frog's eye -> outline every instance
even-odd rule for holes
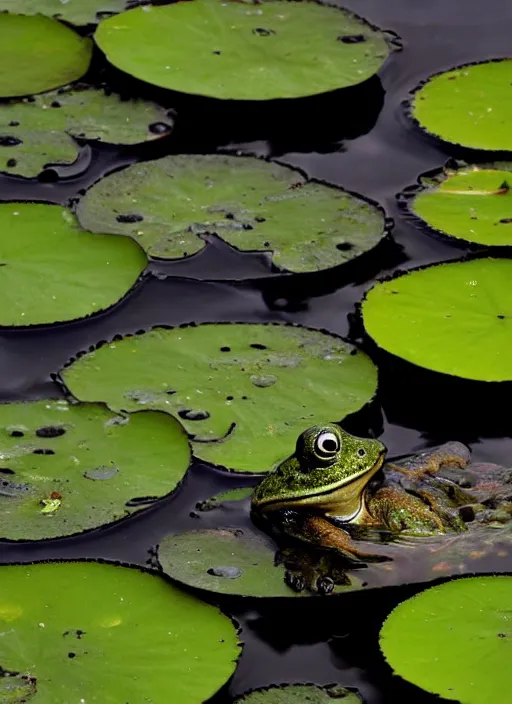
[[[318,455],[325,458],[334,456],[340,450],[340,439],[334,432],[323,432],[316,438],[315,445],[315,449]]]

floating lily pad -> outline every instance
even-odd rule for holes
[[[490,246],[512,245],[512,164],[496,164],[494,168],[483,168],[473,167],[441,175],[435,179],[432,185],[415,197],[412,204],[412,211],[433,228],[445,234],[462,240]]]
[[[399,605],[388,617],[381,630],[380,645],[388,662],[398,675],[433,693],[468,704],[485,704],[508,701],[512,680],[509,663],[512,656],[512,631],[510,623],[510,597],[512,590],[512,578],[505,576],[461,579],[430,588]]]
[[[280,597],[311,596],[308,591],[296,592],[289,588],[284,580],[285,571],[283,566],[275,564],[276,546],[263,533],[259,532],[227,527],[186,532],[178,535],[168,535],[158,545],[158,561],[163,571],[177,581],[187,585],[215,592],[257,597]],[[335,586],[336,593],[360,587],[360,581],[355,577],[351,585]]]
[[[72,702],[137,702],[197,704],[210,698],[233,673],[240,646],[232,622],[216,609],[177,589],[157,575],[119,566],[83,562],[79,563],[51,563],[0,567],[0,660],[2,664],[2,685],[11,680],[4,673],[15,673],[34,685],[33,697],[18,699],[1,698],[3,702],[36,702],[40,704],[68,704]]]
[[[311,704],[332,704],[333,701],[341,701],[341,704],[361,704],[361,700],[356,693],[338,685],[334,685],[323,687],[296,684],[292,685],[272,686],[255,690],[237,699],[235,704],[303,704],[307,702]]]
[[[376,73],[391,52],[386,39],[382,33],[348,11],[312,2],[264,2],[255,7],[247,3],[225,2],[218,0],[196,0],[158,7],[139,7],[101,22],[95,34],[95,41],[114,66],[137,78],[168,89],[218,98],[245,100],[265,100],[277,98],[292,98],[322,93],[360,83]]]
[[[49,163],[68,163],[75,160],[79,151],[79,147],[73,136],[119,144],[135,144],[171,132],[173,123],[164,109],[153,103],[140,100],[121,100],[116,94],[107,94],[102,90],[67,87],[25,100],[0,105],[0,147],[6,147],[0,151],[5,160],[0,165],[11,173],[24,176],[35,176]]]
[[[75,218],[67,209],[52,205],[28,203],[2,203],[0,207],[0,228],[4,235],[0,247],[0,287],[3,303],[0,315],[0,325],[7,326],[43,324],[75,319],[90,315],[111,306],[124,296],[137,280],[147,263],[143,252],[136,243],[124,238],[92,234],[80,230]]]
[[[71,29],[54,19],[40,15],[22,15],[4,13],[0,15],[0,63],[2,70],[0,81],[0,97],[11,97],[43,92],[72,82],[82,77],[88,69],[92,53],[92,44],[90,39],[81,37]]]
[[[512,260],[485,258],[476,260],[443,264],[417,270],[391,280],[378,283],[369,291],[363,304],[363,317],[366,330],[379,346],[387,351],[421,367],[463,378],[486,381],[499,381],[512,380],[512,357],[509,353],[512,342],[512,292],[510,285],[512,274]]]
[[[178,422],[166,414],[155,412],[141,412],[125,417],[113,414],[103,406],[95,404],[71,405],[64,401],[37,401],[39,402],[0,404],[0,454],[2,458],[0,472],[0,536],[4,538],[33,540],[63,536],[94,528],[131,514],[148,504],[134,499],[144,497],[159,498],[176,488],[188,466],[191,453],[186,436]]]
[[[339,419],[361,408],[375,393],[377,382],[376,369],[368,357],[336,336],[295,326],[250,324],[206,324],[172,329],[157,329],[112,343],[80,357],[60,374],[72,394],[81,400],[102,400],[115,410],[159,409],[178,416],[193,439],[194,454],[202,459],[243,471],[266,471],[290,453],[299,433],[313,423]]]
[[[512,150],[512,137],[510,129],[510,115],[512,111],[512,98],[510,87],[512,80],[512,59],[507,59],[463,66],[434,76],[415,92],[412,103],[412,113],[422,128],[432,134],[446,141],[472,148],[487,150]]]
[[[377,245],[385,233],[384,213],[380,208],[342,190],[306,180],[299,172],[260,159],[215,155],[179,155],[135,165],[99,181],[80,202],[77,211],[78,218],[85,229],[134,237],[153,257],[174,258],[193,254],[205,247],[205,233],[215,233],[231,245],[243,251],[272,251],[272,260],[279,267],[296,272],[315,271],[332,267],[352,259]]]
[[[27,15],[40,14],[56,17],[77,25],[83,25],[96,22],[106,15],[120,12],[126,8],[127,0],[0,0],[0,11],[6,11],[22,13]]]

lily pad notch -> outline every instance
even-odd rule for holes
[[[193,255],[204,248],[209,235],[215,234],[232,247],[242,251],[271,252],[273,264],[282,271],[299,273],[323,271],[355,259],[376,247],[389,233],[390,223],[379,205],[342,189],[306,179],[300,171],[258,158],[220,155],[173,155],[154,161],[135,164],[102,179],[90,188],[77,205],[76,215],[84,229],[133,237],[154,259],[175,259]]]
[[[502,58],[478,63],[466,64],[434,75],[422,83],[414,90],[407,109],[414,122],[422,131],[435,138],[451,144],[469,148],[490,151],[512,151],[512,136],[510,132],[510,115],[512,111],[512,97],[510,87],[512,80],[512,58]]]
[[[420,179],[422,190],[417,189],[413,194],[400,194],[399,202],[428,232],[448,238],[451,242],[481,247],[507,247],[512,245],[512,162],[497,162],[492,164],[470,165],[461,165],[455,169],[444,168],[431,175]]]
[[[229,100],[265,100],[312,96],[361,83],[377,73],[393,48],[390,40],[379,30],[347,10],[314,2],[263,2],[253,11],[244,3],[223,2],[219,0],[195,0],[160,6],[139,7],[102,21],[95,34],[94,39],[109,61],[119,69],[139,79],[160,87],[184,93]]]
[[[377,386],[377,372],[372,362],[364,353],[335,335],[294,325],[234,323],[214,323],[167,329],[159,328],[108,343],[71,361],[60,373],[60,381],[74,397],[83,401],[104,401],[110,408],[129,412],[142,408],[162,410],[178,418],[191,437],[195,457],[238,471],[264,472],[292,451],[298,434],[312,423],[340,419],[358,410],[374,396]]]

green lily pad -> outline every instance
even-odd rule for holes
[[[464,704],[485,704],[508,701],[512,680],[509,663],[512,656],[512,631],[510,623],[510,596],[512,592],[512,579],[509,575],[460,579],[430,588],[399,605],[387,618],[380,633],[380,644],[387,661],[398,675],[429,691]]]
[[[78,205],[77,216],[84,229],[131,236],[136,239],[151,256],[167,258],[184,257],[204,248],[206,234],[214,232],[231,245],[242,251],[272,251],[272,261],[279,267],[296,272],[317,271],[341,264],[376,246],[385,234],[385,221],[383,212],[380,208],[342,190],[306,180],[299,172],[260,159],[217,155],[201,156],[179,155],[135,165],[103,179],[90,189]]]
[[[388,42],[382,33],[348,11],[312,2],[264,2],[255,7],[245,2],[223,2],[219,0],[195,0],[157,7],[140,7],[102,21],[95,34],[95,41],[111,63],[128,74],[152,84],[178,91],[223,99],[266,100],[277,98],[292,98],[318,94],[357,84],[369,78],[378,71],[390,53]]]
[[[480,167],[472,167],[442,174],[433,181],[432,185],[415,197],[412,204],[412,211],[434,229],[446,235],[470,242],[491,246],[512,245],[512,164],[496,164],[494,168]]]
[[[7,326],[45,324],[80,318],[110,307],[125,295],[137,280],[147,264],[144,254],[136,243],[124,238],[92,234],[80,231],[75,218],[67,209],[53,205],[26,203],[2,203],[0,207],[0,229],[5,233],[0,248],[0,288],[3,304],[0,314],[0,326]]]
[[[124,517],[143,508],[145,503],[132,500],[143,497],[159,498],[175,489],[187,469],[190,458],[190,449],[184,430],[174,418],[160,412],[141,412],[125,416],[114,415],[102,405],[94,404],[71,405],[64,401],[46,401],[0,404],[0,453],[2,457],[0,472],[0,536],[11,540],[52,538],[91,529]]]
[[[512,357],[509,353],[512,342],[512,292],[510,286],[512,274],[512,260],[484,258],[476,260],[441,264],[414,271],[394,279],[376,284],[368,293],[362,307],[366,331],[381,348],[421,367],[463,378],[486,381],[499,381],[512,380]]]
[[[154,138],[159,134],[171,132],[173,123],[167,115],[167,111],[156,104],[140,100],[121,100],[116,94],[107,94],[102,90],[67,87],[25,100],[0,105],[0,144],[6,148],[1,152],[5,159],[2,165],[11,173],[27,177],[36,175],[49,163],[69,163],[75,160],[79,152],[79,147],[73,136],[117,144],[134,144]]]
[[[34,684],[34,695],[14,702],[30,701],[36,704],[63,704],[100,701],[105,703],[136,702],[195,704],[209,699],[233,673],[240,646],[232,622],[216,609],[177,589],[159,576],[131,568],[89,562],[75,563],[49,563],[0,567],[0,659],[4,673],[16,673]],[[0,677],[2,685],[11,678]]]
[[[294,684],[290,685],[272,686],[255,690],[235,700],[235,704],[304,704],[305,701],[311,704],[332,704],[333,700],[342,702],[340,704],[361,704],[361,700],[356,693],[338,685],[332,685],[324,687],[309,685]]]
[[[463,66],[434,76],[415,92],[412,103],[412,114],[424,130],[446,141],[472,148],[486,150],[512,150],[512,137],[510,129],[510,115],[512,111],[512,98],[510,87],[512,80],[512,58]]]
[[[42,15],[24,15],[1,13],[0,18],[0,64],[3,68],[0,80],[0,98],[7,97],[21,96],[44,92],[72,82],[82,77],[88,69],[92,54],[92,44],[90,39],[81,37],[71,29],[58,21]]]
[[[77,25],[83,25],[97,22],[104,13],[115,13],[124,10],[128,0],[5,0],[0,0],[0,11],[18,12],[27,15],[40,14],[55,17]]]
[[[202,459],[243,471],[266,471],[289,453],[301,431],[313,423],[339,419],[361,408],[375,394],[377,383],[376,368],[367,356],[336,336],[296,326],[251,324],[204,324],[172,329],[155,329],[145,334],[131,336],[104,346],[79,358],[61,372],[63,381],[74,396],[85,401],[105,401],[114,410],[159,409],[178,416],[192,438],[194,454]]]
[[[256,597],[284,597],[311,596],[310,591],[295,592],[284,581],[285,570],[283,566],[275,564],[276,547],[264,533],[228,527],[186,532],[178,535],[169,535],[162,539],[158,547],[158,562],[162,570],[173,579],[186,585],[217,593],[232,594]],[[335,586],[334,592],[351,591],[360,587],[361,581],[356,577],[350,577],[351,584]]]

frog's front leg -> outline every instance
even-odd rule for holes
[[[406,460],[403,464],[399,464],[388,462],[386,467],[402,473],[409,476],[416,477],[424,475],[432,475],[436,473],[443,467],[453,465],[463,469],[470,463],[470,451],[466,446],[458,442],[448,442],[429,453],[425,453]]]
[[[359,549],[347,531],[340,526],[319,515],[309,514],[290,510],[283,513],[281,527],[284,532],[311,544],[317,545],[325,549],[336,551],[339,555],[347,559],[351,562],[363,562],[368,561],[372,562],[390,560],[389,556],[385,554],[384,549],[380,550],[379,546],[375,546],[375,551],[369,552]]]

